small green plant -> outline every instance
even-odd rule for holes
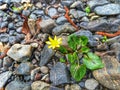
[[[90,7],[88,5],[85,9],[85,12],[89,14],[91,11]]]
[[[70,63],[70,72],[72,77],[77,81],[79,81],[85,76],[86,72],[87,69],[94,70],[101,68],[105,67],[104,66],[100,58],[101,57],[99,57],[95,54],[91,52],[90,53],[90,48],[87,46],[88,42],[88,38],[85,36],[77,36],[73,34],[69,36],[68,37],[68,46],[70,47],[66,48],[64,46],[60,45],[60,47],[56,50],[58,50],[66,56],[67,56],[67,60],[62,58],[60,58],[60,62],[65,63],[68,59],[68,63]],[[79,56],[81,53],[82,57],[80,59]],[[80,63],[80,60],[83,60],[83,63]]]
[[[103,44],[104,43],[108,41],[107,35],[106,37],[105,35],[102,39]]]

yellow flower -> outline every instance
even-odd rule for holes
[[[55,36],[53,40],[50,36],[49,39],[49,41],[45,41],[47,42],[45,43],[49,45],[48,48],[56,49],[54,48],[59,47],[60,47],[60,45],[62,42],[62,38],[58,38]]]

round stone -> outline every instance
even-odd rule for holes
[[[98,82],[94,79],[87,79],[85,82],[85,87],[89,90],[93,90],[98,86]]]
[[[48,11],[48,15],[51,17],[57,14],[57,10],[54,8],[50,8]]]
[[[42,73],[47,74],[49,71],[48,67],[44,66],[43,65],[40,69]]]

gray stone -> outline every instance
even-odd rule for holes
[[[22,31],[22,27],[19,27],[15,30],[19,33],[23,32]]]
[[[110,45],[116,42],[120,42],[120,36],[118,36],[108,39],[107,44]]]
[[[52,32],[53,35],[60,35],[62,33],[72,33],[76,31],[76,30],[73,26],[68,24],[63,24],[65,25],[60,25],[54,28]]]
[[[80,86],[77,84],[73,84],[72,83],[71,88],[70,90],[82,90]]]
[[[9,42],[10,44],[14,44],[18,42],[18,40],[17,36],[10,36],[9,38]]]
[[[30,10],[23,10],[22,13],[22,15],[27,16],[29,16],[30,12]]]
[[[31,71],[31,80],[35,80],[35,77],[36,73],[40,72],[40,67],[38,67],[36,68]]]
[[[31,86],[32,90],[50,90],[50,85],[42,81],[36,81],[34,82],[33,82]]]
[[[1,28],[3,28],[7,26],[8,24],[8,22],[6,21],[1,23]]]
[[[9,33],[10,36],[14,35],[15,31],[16,30],[10,30]]]
[[[1,34],[0,37],[0,41],[3,42],[8,42],[9,40],[9,35],[7,34]]]
[[[9,4],[11,1],[12,0],[2,0],[3,2]]]
[[[120,43],[118,42],[114,42],[116,43],[111,44],[110,49],[112,50],[119,51],[120,49]]]
[[[81,88],[85,88],[85,82],[81,81],[79,84]]]
[[[14,29],[15,28],[14,23],[13,24],[12,22],[8,24],[8,28],[10,29]]]
[[[85,87],[89,90],[95,90],[95,88],[99,85],[98,81],[97,81],[94,79],[87,79],[85,82]]]
[[[120,14],[120,5],[118,4],[106,4],[108,5],[98,6],[94,9],[94,12],[99,15],[116,15]]]
[[[45,66],[41,66],[40,69],[41,72],[45,74],[47,74],[49,72],[49,68]]]
[[[94,32],[99,31],[111,32],[115,32],[119,30],[119,27],[120,23],[118,21],[120,20],[115,21],[117,20],[115,20],[111,22],[108,21],[104,19],[99,19],[101,20],[95,20],[88,23],[89,22],[84,22],[80,23],[80,26],[85,29],[87,29]]]
[[[32,46],[30,45],[23,45],[19,44],[15,44],[8,50],[7,54],[8,56],[17,61],[20,62],[24,61],[29,60],[30,56],[31,58],[32,50]]]
[[[90,6],[91,9],[93,10],[95,7],[104,5],[110,3],[106,0],[91,0],[87,2],[87,5]]]
[[[64,23],[68,21],[67,20],[64,16],[62,16],[58,18],[57,17],[56,23],[59,24],[66,24]]]
[[[88,17],[84,16],[85,17],[81,18],[81,21],[85,22],[89,22],[89,21]]]
[[[16,80],[15,82],[15,80],[11,82],[5,87],[5,90],[30,90],[25,88],[27,88],[30,86],[24,82]]]
[[[22,21],[18,21],[15,25],[16,27],[20,27],[24,24],[23,23]]]
[[[44,15],[44,11],[42,10],[36,10],[32,12],[33,14],[40,15]]]
[[[94,39],[93,38],[93,37],[92,33],[88,30],[80,30],[74,33],[74,34],[78,36],[85,36],[90,40]]]
[[[78,14],[76,10],[77,9],[70,9],[70,12],[69,12],[73,17],[77,19],[78,18]]]
[[[63,63],[58,62],[50,71],[50,78],[51,82],[55,85],[58,85],[68,83],[70,82],[70,76],[68,75],[70,75],[65,64]]]
[[[32,13],[33,14],[30,14],[29,18],[30,16],[30,20],[31,19],[37,20],[37,16],[36,15]]]
[[[9,78],[11,77],[12,73],[11,71],[6,71],[8,72],[1,73],[0,76],[0,88],[3,88]]]
[[[80,10],[83,10],[83,3],[80,1],[76,1],[69,7],[72,8],[76,8]]]
[[[15,74],[20,75],[29,75],[32,69],[34,68],[33,65],[27,62],[25,63],[21,63],[17,68],[15,71]]]
[[[55,8],[49,8],[48,13],[49,16],[52,17],[56,15],[57,13],[57,9]]]
[[[7,4],[3,4],[0,6],[0,10],[6,10],[7,8]]]
[[[40,64],[38,65],[43,66],[49,62],[51,58],[54,54],[55,53],[54,50],[51,49],[50,50],[46,44],[41,53],[40,61]]]
[[[67,12],[62,8],[60,6],[58,9],[58,12],[63,13]]]
[[[74,1],[75,0],[61,0],[62,5],[66,6],[70,6]]]
[[[13,62],[13,60],[7,56],[5,58],[4,56],[3,63],[3,67],[7,67],[7,68],[11,66]]]
[[[51,33],[52,30],[56,25],[55,21],[51,19],[46,19],[48,20],[43,20],[40,22],[40,26],[43,32],[46,33]]]
[[[93,75],[98,82],[109,89],[115,90],[119,90],[120,88],[120,64],[117,59],[113,56],[110,56],[106,55],[101,57],[102,61],[104,64],[104,68],[93,71]]]
[[[78,19],[83,17],[87,15],[85,12],[78,10],[77,11],[78,15]]]
[[[110,51],[111,49],[114,53],[118,61],[120,62],[120,43],[118,42],[113,43],[110,47]]]
[[[39,8],[42,8],[42,3],[41,2],[37,2],[35,6]]]
[[[74,18],[78,19],[86,15],[86,13],[82,11],[73,9],[70,9],[70,14],[73,15]]]
[[[97,45],[96,50],[101,51],[109,50],[108,49],[108,45],[105,43],[100,43],[102,44]]]

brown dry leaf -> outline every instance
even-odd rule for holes
[[[25,20],[22,27],[22,33],[26,34],[29,33],[30,33],[29,27],[28,24],[28,19],[29,18],[25,17],[24,16]]]
[[[7,28],[1,28],[0,31],[0,33],[3,33],[7,31]]]
[[[28,19],[28,24],[30,31],[30,33],[34,36],[36,32],[35,27],[36,24],[34,19]]]
[[[0,90],[5,90],[5,88],[0,88]]]
[[[10,45],[3,45],[2,41],[1,43],[0,41],[0,52],[5,52],[7,48],[8,50],[9,46]]]
[[[0,41],[0,52],[4,53],[1,55],[0,54],[0,59],[4,58],[6,56],[7,52],[9,49],[9,45],[3,45],[2,41],[1,43]]]
[[[31,35],[32,34],[28,33],[27,34],[25,37],[25,41],[28,42],[31,40]]]
[[[39,32],[41,28],[39,23],[43,20],[40,18],[38,18],[36,22],[37,33],[39,33]]]

